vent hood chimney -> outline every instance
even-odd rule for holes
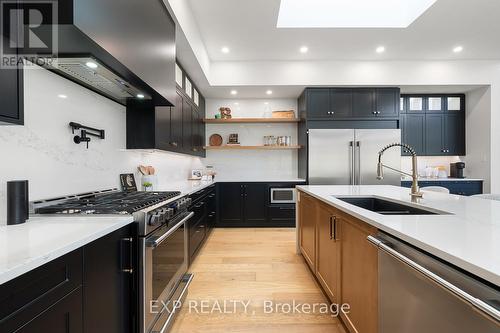
[[[129,100],[145,99],[157,106],[172,106],[175,99],[175,24],[163,2],[159,0],[153,0],[145,2],[134,0],[57,0],[57,21],[45,18],[41,26],[37,28],[39,33],[50,34],[56,22],[57,30],[57,52],[38,51],[36,56],[47,60],[42,62],[44,67],[125,106]]]

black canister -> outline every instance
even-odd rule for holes
[[[28,219],[29,215],[29,204],[28,181],[26,180],[22,180],[18,181],[7,181],[7,225],[12,225],[24,223]]]

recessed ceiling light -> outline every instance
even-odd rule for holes
[[[136,97],[142,99],[146,96],[143,94],[137,94]]]
[[[57,95],[57,96],[62,99],[66,99],[67,97],[67,95],[61,94]]]
[[[86,66],[93,69],[97,68],[99,66],[94,62],[90,62],[90,61],[86,63]]]
[[[306,53],[308,52],[308,48],[307,46],[304,46],[300,47],[300,52],[302,53]]]
[[[382,53],[385,52],[385,47],[383,46],[379,46],[376,48],[376,52],[378,53]]]
[[[237,95],[238,92],[236,90],[232,90],[230,91],[231,95]]]
[[[264,102],[264,105],[269,105],[269,102]]]
[[[221,50],[221,52],[226,54],[230,52],[230,49],[227,47],[222,47]]]
[[[463,46],[457,46],[453,48],[453,52],[455,53],[459,53],[463,51]]]
[[[406,28],[433,5],[437,0],[360,0],[281,0],[277,23],[277,28]]]
[[[235,102],[234,105],[239,105],[239,102]]]
[[[271,90],[267,90],[266,93],[268,95],[270,95],[274,92]]]

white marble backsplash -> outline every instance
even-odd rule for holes
[[[187,180],[191,169],[203,168],[202,159],[178,154],[153,151],[134,151],[126,150],[126,120],[125,107],[71,82],[44,69],[25,69],[25,126],[0,126],[0,152],[2,156],[0,166],[0,225],[6,222],[6,182],[10,180],[27,179],[30,185],[30,200],[35,200],[90,191],[119,187],[119,173],[135,173],[137,183],[141,182],[136,167],[140,164],[153,165],[157,171],[159,185],[166,186],[170,182]],[[73,141],[73,135],[69,126],[70,120],[93,127],[105,129],[107,137],[103,140],[93,138],[87,150],[85,144],[76,145]],[[60,98],[61,93],[68,98]]]

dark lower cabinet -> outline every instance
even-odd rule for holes
[[[134,261],[137,243],[132,233],[131,227],[127,226],[99,239],[84,247],[84,265],[83,288],[84,294],[83,305],[84,333],[117,332],[123,333],[132,332],[132,327],[136,324],[137,318],[135,313],[132,309],[135,303],[133,298],[135,286],[133,285]]]
[[[15,332],[18,333],[30,333],[35,332],[39,333],[43,332],[58,333],[83,333],[82,298],[82,288],[80,287],[69,294],[48,308],[38,316]]]
[[[82,332],[101,333],[112,333],[135,332],[137,325],[136,309],[137,299],[137,289],[135,276],[137,259],[137,239],[134,223],[109,234],[93,242],[5,283],[0,286],[0,332],[5,333],[17,332],[30,333],[48,332],[53,333],[78,333]]]
[[[244,215],[243,211],[244,207],[243,188],[243,184],[239,183],[218,183],[219,209],[219,218],[217,222],[217,227],[234,226],[244,226]]]
[[[267,207],[269,200],[269,187],[267,184],[257,183],[248,183],[242,185],[243,201],[243,222],[245,226],[266,226],[267,222]]]
[[[195,215],[190,219],[188,227],[188,241],[189,263],[193,262],[199,250],[202,246],[214,225],[217,218],[215,209],[216,203],[216,188],[215,184],[190,195],[192,202],[190,209]]]
[[[270,199],[270,189],[275,187],[280,188],[294,188],[298,183],[268,183],[260,182],[234,183],[218,183],[218,212],[217,227],[295,227],[295,204],[271,204]]]
[[[473,180],[469,181],[465,180],[461,181],[454,181],[451,180],[447,181],[419,181],[419,187],[434,186],[439,186],[447,188],[450,192],[452,194],[467,196],[475,195],[479,194],[483,194],[483,181],[477,180]],[[400,186],[411,188],[411,181],[402,181]]]

